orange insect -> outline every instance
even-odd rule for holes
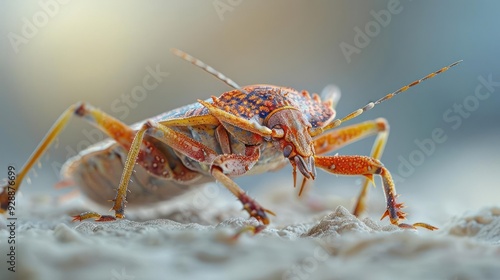
[[[335,106],[340,97],[339,91],[332,87],[322,99],[316,94],[270,85],[253,85],[242,87],[201,61],[179,50],[173,49],[175,54],[213,75],[235,89],[214,97],[167,112],[130,127],[86,103],[78,103],[71,106],[62,114],[33,153],[10,186],[5,186],[0,194],[0,211],[4,213],[26,174],[39,159],[61,131],[73,115],[82,118],[105,132],[111,138],[93,146],[68,161],[63,168],[62,174],[73,179],[89,197],[102,205],[114,196],[113,203],[114,216],[88,212],[73,217],[75,221],[94,218],[98,221],[108,221],[124,217],[125,203],[138,206],[169,199],[205,182],[217,180],[239,199],[248,213],[266,226],[269,222],[268,214],[274,214],[251,198],[233,181],[233,177],[261,173],[281,168],[289,162],[293,168],[294,187],[296,185],[297,169],[302,175],[301,192],[306,182],[317,178],[316,167],[337,175],[364,175],[365,181],[353,212],[359,216],[365,209],[367,189],[375,174],[382,178],[387,208],[382,218],[388,216],[392,224],[405,228],[423,227],[432,230],[437,228],[425,223],[406,224],[401,222],[405,217],[402,203],[398,203],[394,183],[390,173],[379,160],[383,151],[389,130],[386,120],[381,118],[340,128],[341,124],[360,115],[364,112],[425,80],[445,71],[461,62],[456,62],[407,85],[341,118],[335,118]],[[325,155],[343,146],[372,135],[377,136],[370,156],[348,155]]]

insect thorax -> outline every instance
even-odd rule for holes
[[[212,100],[213,104],[219,108],[238,116],[248,119],[254,120],[263,126],[269,114],[278,109],[285,107],[292,107],[297,109],[303,113],[306,119],[310,122],[313,127],[317,127],[322,126],[330,121],[336,115],[329,101],[322,101],[317,94],[310,95],[307,91],[298,92],[294,89],[269,85],[252,85],[243,88],[247,93],[236,90],[223,93],[221,96]]]

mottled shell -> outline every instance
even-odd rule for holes
[[[296,89],[267,85],[253,85],[242,88],[247,92],[242,92],[238,90],[234,90],[226,92],[219,96],[205,101],[212,103],[217,107],[227,112],[250,120],[251,119],[260,124],[265,125],[265,120],[269,113],[276,109],[288,106],[295,108],[302,112],[313,127],[322,127],[335,117],[335,111],[332,107],[332,100],[321,100],[317,94],[310,95],[307,91],[298,92]],[[176,109],[154,117],[156,121],[171,119],[205,115],[209,114],[208,109],[203,106],[199,103],[194,103]]]
[[[268,85],[256,85],[243,88],[247,93],[236,90],[223,93],[219,98],[213,97],[213,104],[217,107],[238,116],[248,119],[252,119],[263,125],[266,118],[270,113],[276,109],[288,106],[295,108],[301,111],[313,127],[320,127],[325,125],[335,117],[335,111],[333,110],[331,101],[322,101],[317,94],[310,95],[307,91],[299,92],[291,88],[287,88]]]

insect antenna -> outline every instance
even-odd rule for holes
[[[336,119],[324,127],[322,128],[315,129],[311,131],[311,136],[316,136],[327,130],[334,128],[338,126],[342,123],[346,121],[350,120],[359,116],[363,113],[371,109],[377,105],[392,98],[397,95],[420,83],[437,75],[444,72],[462,62],[462,60],[460,60],[429,74],[422,78],[406,85],[397,90],[393,92],[388,94],[374,102],[370,102],[361,108],[354,111],[344,117],[340,119]]]
[[[171,49],[171,50],[173,54],[189,62],[205,71],[214,76],[231,87],[240,91],[247,94],[247,92],[241,88],[238,84],[231,79],[226,76],[209,65],[200,60],[181,50],[174,48]]]

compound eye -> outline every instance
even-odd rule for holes
[[[293,149],[291,145],[288,145],[284,147],[283,152],[285,158],[289,158],[290,155]]]

